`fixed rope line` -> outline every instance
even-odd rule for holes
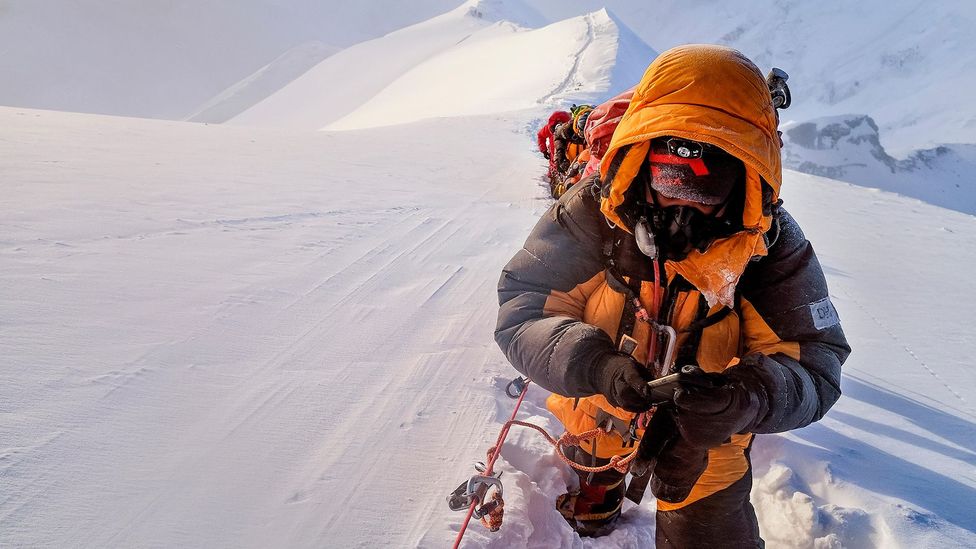
[[[492,476],[495,462],[499,456],[501,447],[504,442],[510,428],[524,399],[530,381],[526,380],[526,384],[523,388],[511,416],[510,420],[505,424],[500,432],[492,451],[489,451],[490,456],[484,472],[484,476]],[[461,527],[455,541],[453,549],[458,549],[462,538],[466,530],[468,524],[476,508],[479,503],[478,498],[473,498]],[[497,530],[501,524],[501,512],[503,512],[503,503],[498,495],[497,499],[501,503],[495,508],[499,512],[495,520],[490,520],[486,522],[483,516],[482,521],[489,530]]]
[[[512,426],[518,426],[532,429],[542,434],[553,447],[560,460],[576,470],[588,473],[597,473],[613,469],[625,474],[628,470],[630,463],[636,458],[637,449],[624,456],[612,456],[608,464],[596,467],[582,465],[567,457],[562,448],[566,446],[579,446],[583,442],[610,435],[606,430],[599,428],[592,429],[576,435],[566,432],[557,439],[551,435],[543,428],[532,423],[516,420],[515,418],[524,399],[530,381],[527,379],[510,418],[503,426],[495,443],[487,452],[488,461],[482,474],[488,477],[493,476],[493,467],[499,456],[503,444]],[[492,495],[493,509],[479,519],[489,531],[496,531],[502,526],[504,503],[501,493],[497,490]],[[473,497],[452,549],[458,549],[467,527],[477,507],[481,502],[478,497]]]
[[[561,448],[565,446],[580,446],[582,442],[609,435],[606,431],[600,428],[592,429],[576,435],[566,432],[557,440],[541,427],[531,423],[510,419],[509,424],[530,428],[539,432],[553,445],[558,457],[569,466],[580,471],[588,473],[597,473],[615,469],[623,473],[627,473],[629,464],[636,458],[636,449],[625,456],[614,455],[610,459],[609,463],[603,466],[593,467],[580,464],[567,457]]]

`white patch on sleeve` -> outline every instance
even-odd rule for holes
[[[840,319],[836,310],[828,297],[809,305],[813,323],[817,330],[822,330],[836,325],[840,323]]]

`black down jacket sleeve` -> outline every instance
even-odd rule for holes
[[[542,387],[565,396],[588,396],[596,392],[589,378],[592,365],[613,349],[613,341],[603,330],[581,321],[587,297],[603,279],[602,232],[606,225],[597,201],[591,193],[592,185],[581,182],[565,195],[540,219],[523,246],[504,268],[498,286],[500,306],[495,334],[496,341],[514,367]]]
[[[823,271],[811,245],[806,239],[795,220],[782,208],[778,213],[779,235],[766,257],[750,265],[738,285],[742,296],[755,309],[759,319],[745,326],[748,331],[768,334],[756,339],[771,342],[779,341],[794,347],[792,352],[765,350],[766,343],[755,343],[736,370],[758,378],[766,392],[766,407],[750,430],[757,433],[781,432],[805,426],[820,419],[840,396],[841,367],[851,351],[840,324],[840,320],[830,300]]]
[[[571,123],[567,122],[557,126],[553,136],[553,140],[554,160],[560,172],[564,173],[569,169],[571,162],[567,155],[567,149],[569,144],[572,140],[573,135]]]

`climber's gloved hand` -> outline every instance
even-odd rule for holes
[[[647,385],[653,378],[648,370],[639,364],[629,355],[623,353],[615,352],[603,356],[591,370],[590,375],[590,381],[596,391],[605,396],[611,405],[636,413],[644,412],[651,408],[651,392]]]
[[[738,365],[719,374],[703,373],[689,383],[684,383],[675,393],[675,419],[681,437],[688,443],[701,448],[714,448],[729,440],[732,434],[750,432],[764,417],[768,409],[768,397],[762,382],[752,371],[751,365]]]
[[[546,160],[550,160],[550,154],[547,152],[542,152],[543,156]]]
[[[672,503],[677,503],[686,500],[695,485],[708,466],[708,449],[693,445],[679,436],[671,440],[662,450],[657,459],[650,482],[651,491],[657,499]],[[668,412],[659,408],[655,415]]]

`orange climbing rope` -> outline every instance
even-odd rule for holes
[[[511,426],[509,422],[513,421],[524,399],[529,382],[527,379],[518,396],[518,400],[508,423],[505,424],[500,432],[495,445],[489,453],[489,458],[483,474],[487,477],[492,477],[494,464],[500,454],[501,447]],[[500,493],[496,491],[492,501],[497,504],[488,515],[488,521],[482,515],[482,523],[493,532],[500,528],[503,514],[504,504]],[[471,500],[466,516],[456,538],[453,549],[458,549],[469,522],[480,502],[476,494],[468,494]]]
[[[597,467],[585,466],[574,461],[566,456],[562,448],[566,446],[580,446],[584,442],[603,436],[609,436],[605,430],[598,428],[592,429],[576,435],[566,432],[557,440],[540,426],[527,422],[515,420],[510,420],[505,426],[515,425],[530,428],[539,432],[553,445],[558,457],[569,466],[580,471],[588,473],[596,473],[614,469],[626,474],[630,463],[636,457],[637,449],[624,456],[613,455],[607,465]]]
[[[607,465],[597,467],[585,466],[574,461],[566,456],[563,450],[564,446],[578,446],[583,442],[602,436],[608,436],[607,431],[599,428],[589,430],[577,435],[567,432],[557,440],[543,428],[535,424],[514,419],[524,398],[529,381],[526,379],[526,385],[522,389],[511,417],[502,427],[495,445],[487,451],[488,461],[482,474],[486,477],[492,477],[494,464],[500,455],[501,448],[512,426],[519,426],[532,429],[543,435],[554,448],[557,455],[564,463],[577,470],[588,473],[596,473],[614,469],[626,474],[630,464],[636,457],[637,449],[624,456],[613,456]],[[502,526],[504,511],[504,502],[499,485],[492,495],[491,502],[481,502],[476,495],[467,494],[471,499],[467,514],[455,540],[454,549],[458,548],[470,520],[479,504],[485,503],[481,511],[486,511],[480,518],[481,523],[491,532],[497,531]]]

